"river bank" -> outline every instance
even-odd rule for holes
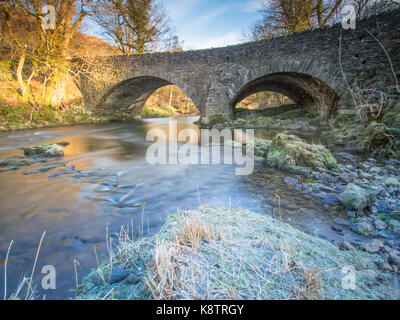
[[[342,251],[327,241],[304,233],[278,220],[242,209],[219,208],[203,206],[197,210],[179,211],[168,218],[159,233],[152,237],[147,237],[138,241],[130,241],[128,229],[122,229],[119,244],[109,259],[93,270],[77,289],[77,299],[274,299],[398,299],[398,293],[393,285],[394,274],[376,271],[376,264],[381,262],[380,258],[354,248],[348,251]],[[347,282],[346,270],[353,270],[354,282],[351,290],[351,281]]]

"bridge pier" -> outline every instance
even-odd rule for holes
[[[230,100],[227,92],[225,87],[221,84],[215,81],[216,82],[211,82],[207,91],[207,96],[203,107],[200,107],[201,113],[202,122],[206,124],[211,120],[216,117],[222,118],[226,120],[231,120],[233,116],[232,110],[230,106]]]

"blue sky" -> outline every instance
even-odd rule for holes
[[[199,49],[224,46],[244,42],[243,38],[249,27],[251,25],[261,17],[257,9],[259,9],[261,0],[160,0],[170,19],[180,39],[184,41],[184,49]],[[99,28],[89,21],[86,21],[87,27],[84,32],[91,35],[102,38]]]
[[[162,2],[174,26],[180,39],[184,41],[184,47],[187,49],[198,49],[224,46],[243,42],[243,34],[248,31],[248,27],[260,18],[260,14],[257,10],[260,6],[260,0],[163,0]]]

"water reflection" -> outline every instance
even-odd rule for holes
[[[308,232],[314,233],[335,241],[339,241],[338,235],[330,229],[331,220],[343,214],[339,210],[284,184],[283,179],[287,174],[258,166],[250,176],[235,176],[235,165],[151,165],[146,162],[145,155],[149,142],[144,141],[148,130],[156,128],[166,132],[167,139],[172,140],[168,130],[169,122],[166,118],[134,122],[78,126],[0,134],[0,159],[22,154],[20,148],[29,145],[58,142],[62,140],[71,142],[65,149],[65,157],[35,164],[17,171],[4,172],[0,174],[0,258],[4,259],[10,241],[14,240],[8,267],[8,293],[15,289],[23,273],[31,270],[38,243],[43,231],[47,231],[39,257],[36,279],[40,285],[40,271],[42,266],[48,264],[55,265],[57,272],[57,290],[49,291],[38,290],[48,298],[67,298],[72,296],[75,284],[74,259],[79,260],[78,274],[79,280],[96,265],[94,246],[101,259],[108,255],[104,242],[107,225],[111,234],[117,234],[121,225],[129,225],[136,235],[156,233],[166,217],[177,209],[196,208],[200,203],[247,208],[263,214],[269,214],[291,223]],[[199,136],[198,128],[191,123],[197,118],[176,119],[178,131],[189,128]],[[271,133],[258,131],[255,136],[264,136]],[[3,291],[3,279],[0,279],[0,287]],[[350,233],[345,232],[343,237],[350,237]],[[277,194],[281,203],[275,200]]]

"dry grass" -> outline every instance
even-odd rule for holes
[[[395,297],[389,284],[381,283],[377,286],[371,286],[363,273],[376,268],[371,255],[360,251],[341,251],[329,242],[304,233],[280,221],[244,210],[202,207],[196,211],[182,211],[169,217],[160,232],[154,236],[136,241],[124,241],[117,246],[118,250],[111,260],[113,264],[123,265],[128,272],[138,280],[133,283],[123,282],[112,285],[105,285],[98,275],[99,269],[109,273],[110,262],[94,270],[80,287],[78,294],[79,299],[213,299],[389,299]],[[357,273],[357,290],[345,290],[341,284],[343,266],[354,266]]]
[[[322,292],[321,278],[319,272],[316,268],[313,268],[309,270],[303,270],[303,274],[302,285],[300,288],[296,288],[296,292],[294,294],[294,298],[301,300],[319,300],[323,298]]]

